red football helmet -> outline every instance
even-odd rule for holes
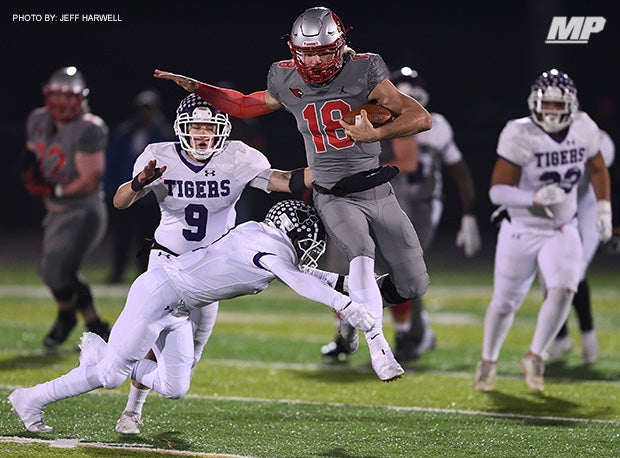
[[[345,35],[347,31],[339,17],[330,10],[323,7],[315,7],[306,10],[297,18],[293,24],[288,43],[296,68],[302,78],[307,82],[313,84],[321,84],[331,79],[341,70],[344,62],[344,52],[346,44]],[[317,57],[313,63],[307,63],[303,56],[309,53]]]
[[[43,92],[45,99],[45,103],[50,114],[56,122],[67,122],[79,115],[82,111],[82,104],[89,91],[82,73],[77,70],[76,67],[71,66],[62,68],[54,72],[44,87]]]

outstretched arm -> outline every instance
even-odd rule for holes
[[[265,90],[254,92],[248,95],[243,94],[238,91],[219,87],[201,82],[195,79],[181,75],[155,69],[154,76],[161,79],[166,79],[174,82],[189,92],[194,92],[203,99],[214,106],[218,109],[230,115],[241,118],[249,118],[270,113],[279,109],[283,106]]]
[[[140,173],[135,176],[132,180],[120,185],[114,196],[113,201],[114,206],[118,209],[126,209],[139,199],[146,194],[144,190],[145,186],[162,176],[167,167],[165,166],[158,168],[156,165],[156,160],[153,159],[148,162]]]

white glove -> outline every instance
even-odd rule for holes
[[[339,312],[341,318],[347,321],[356,328],[364,332],[370,330],[374,325],[376,320],[374,316],[364,304],[353,301],[346,303]]]
[[[611,205],[610,201],[606,200],[599,200],[597,203],[598,216],[597,217],[597,225],[596,225],[600,240],[604,243],[609,241],[612,236],[612,220]]]
[[[456,244],[457,247],[463,247],[466,256],[470,257],[476,254],[481,249],[481,239],[475,216],[471,215],[463,215],[459,232],[457,233]]]
[[[533,198],[533,203],[541,206],[545,206],[558,204],[564,202],[566,199],[566,192],[556,183],[551,183],[553,184],[546,185],[537,190]]]

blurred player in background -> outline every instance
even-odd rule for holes
[[[491,179],[490,198],[494,204],[507,206],[508,217],[501,222],[495,257],[493,296],[485,314],[482,356],[475,374],[474,389],[488,391],[493,387],[500,350],[514,318],[538,271],[546,284],[546,295],[539,312],[533,337],[529,349],[520,361],[519,367],[529,388],[536,391],[544,390],[544,365],[542,357],[568,316],[571,302],[579,284],[583,261],[583,247],[578,228],[577,211],[577,189],[581,176],[588,170],[596,198],[596,225],[601,241],[608,241],[612,233],[609,175],[601,153],[599,128],[585,112],[578,111],[577,89],[568,75],[555,69],[541,73],[533,84],[528,100],[531,116],[509,121],[500,135],[497,149],[498,157]]]
[[[594,364],[598,359],[600,352],[592,314],[590,288],[587,278],[587,270],[599,246],[600,236],[597,230],[596,197],[587,171],[580,179],[578,187],[578,201],[577,214],[579,231],[583,245],[583,263],[581,269],[580,281],[572,303],[577,315],[581,336],[582,357],[585,364]],[[567,322],[565,322],[548,351],[547,357],[549,361],[558,361],[573,349],[573,341],[569,335]],[[607,168],[611,166],[614,161],[615,153],[614,143],[606,132],[601,129],[600,134],[600,150]]]
[[[121,184],[131,180],[134,162],[148,144],[174,140],[174,133],[170,123],[161,109],[160,95],[152,89],[146,89],[137,94],[133,101],[133,115],[122,123],[113,131],[107,153],[107,163],[105,179],[106,198],[109,202],[110,212],[110,230],[113,246],[108,282],[114,284],[123,282],[130,259],[134,258],[138,275],[146,270],[149,257],[136,255],[147,238],[151,238],[159,220],[159,209],[154,195],[148,195],[124,211],[120,211],[113,206],[112,200],[116,191]]]
[[[294,115],[305,143],[307,163],[314,179],[314,203],[326,226],[329,236],[345,254],[349,265],[349,294],[354,301],[368,303],[377,319],[372,335],[365,334],[372,355],[382,355],[372,358],[373,368],[379,377],[386,382],[401,377],[404,371],[394,356],[382,330],[382,293],[389,303],[398,303],[424,295],[429,281],[421,248],[413,226],[399,206],[389,181],[398,171],[393,167],[379,167],[380,140],[414,134],[431,128],[431,117],[419,103],[396,89],[389,79],[389,72],[382,58],[375,53],[356,53],[346,45],[346,29],[340,19],[328,8],[317,7],[306,10],[294,21],[288,43],[292,59],[273,63],[268,74],[267,89],[246,95],[236,91],[202,83],[191,78],[156,70],[155,76],[171,80],[208,101],[219,109],[238,117],[249,117],[267,114],[282,108]],[[363,110],[361,122],[355,125],[346,124],[341,118],[354,108],[372,101],[377,102],[396,114],[394,121],[375,128]],[[389,264],[390,277],[378,288],[374,275],[376,246]],[[344,323],[341,331],[351,352],[358,347],[358,332]]]
[[[174,399],[184,397],[189,389],[195,358],[194,334],[189,314],[211,303],[230,298],[257,293],[267,288],[275,279],[279,279],[303,297],[326,305],[339,313],[357,329],[368,332],[377,322],[367,307],[332,289],[338,281],[339,275],[314,269],[325,248],[325,230],[314,208],[300,201],[288,200],[273,205],[262,222],[247,222],[237,226],[212,244],[175,257],[138,277],[131,287],[124,308],[112,329],[108,345],[93,333],[85,333],[80,344],[81,350],[79,366],[63,376],[31,388],[20,388],[11,393],[9,401],[27,431],[37,433],[52,432],[52,428],[44,423],[43,410],[50,403],[85,393],[101,387],[112,389],[121,385],[129,375],[166,397]],[[149,348],[157,349],[157,362],[143,358]]]
[[[90,287],[79,273],[79,269],[86,255],[103,239],[107,226],[107,213],[103,197],[102,181],[105,168],[105,150],[108,139],[108,128],[102,119],[88,112],[86,101],[89,90],[82,74],[74,67],[64,67],[54,72],[43,88],[45,106],[34,110],[29,115],[26,126],[26,154],[28,163],[24,176],[25,187],[31,195],[43,198],[46,214],[43,224],[43,245],[39,271],[42,278],[56,300],[58,311],[57,319],[42,342],[47,348],[54,348],[64,342],[77,322],[76,311],[81,314],[88,330],[98,334],[105,340],[109,334],[109,325],[100,319]]]
[[[273,169],[268,160],[261,152],[240,141],[228,140],[232,129],[228,116],[213,107],[195,94],[190,94],[181,101],[177,110],[174,129],[179,141],[149,144],[136,160],[133,169],[133,179],[121,185],[114,196],[114,205],[123,211],[134,205],[152,192],[159,204],[162,219],[155,231],[153,243],[148,247],[149,257],[148,270],[159,267],[164,260],[212,243],[236,224],[235,206],[246,186],[266,191],[290,192],[289,184],[292,173]],[[125,434],[139,434],[139,427],[142,423],[142,408],[149,389],[133,380],[127,404],[116,426],[116,431]],[[194,331],[194,365],[198,362],[216,319],[218,301],[192,311],[190,317]],[[303,169],[301,173],[303,186]]]
[[[457,184],[461,203],[462,213],[461,225],[456,238],[456,245],[463,248],[466,256],[471,257],[480,250],[481,240],[475,215],[475,200],[474,185],[468,166],[454,141],[452,128],[444,116],[433,112],[431,116],[433,121],[433,129],[410,137],[398,138],[383,143],[382,162],[398,166],[400,173],[392,182],[398,201],[416,229],[422,248],[425,252],[430,248],[442,215],[443,199],[442,167],[446,169]],[[421,297],[391,307],[396,334],[395,357],[402,364],[436,347],[436,338],[430,326],[429,314],[424,311]],[[412,97],[426,108],[430,99],[426,83],[416,70],[404,67],[390,75],[391,82],[402,92]],[[320,352],[327,358],[343,360],[348,353],[342,336],[337,335],[334,341],[324,346]],[[328,243],[328,269],[338,271],[342,269],[338,266],[342,255],[333,244]],[[381,273],[385,267],[378,257],[377,273]]]

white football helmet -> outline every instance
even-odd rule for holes
[[[326,247],[325,239],[326,235],[325,229],[315,209],[302,201],[294,200],[284,200],[274,205],[267,213],[264,222],[268,225],[284,232],[290,238],[298,257],[298,266],[302,269],[318,267],[318,261],[325,251]]]
[[[347,31],[339,17],[326,7],[314,7],[306,10],[297,18],[293,24],[288,45],[298,72],[304,81],[313,84],[321,84],[331,79],[341,70],[344,62],[344,52],[346,44],[345,35]],[[331,54],[331,59],[315,65],[306,65],[302,56],[303,52],[308,53],[326,53]]]
[[[227,115],[214,107],[192,92],[182,100],[177,110],[177,115],[174,124],[174,129],[175,133],[178,137],[183,149],[191,153],[193,157],[200,161],[205,161],[222,151],[226,147],[226,142],[231,132],[232,126]],[[212,133],[197,135],[193,135],[189,134],[189,126],[193,124],[207,124],[216,126],[216,132]]]
[[[552,69],[542,73],[536,80],[531,88],[531,92],[528,98],[528,105],[531,112],[533,121],[537,124],[547,133],[556,133],[561,131],[568,127],[572,121],[573,116],[578,108],[577,90],[572,80],[567,74],[556,69]],[[543,102],[554,102],[563,104],[563,108],[559,109],[547,109],[542,106]]]

